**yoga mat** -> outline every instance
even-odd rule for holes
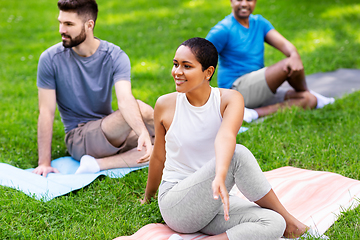
[[[339,98],[346,94],[349,94],[360,90],[360,69],[339,69],[335,71],[321,73],[317,73],[306,76],[306,80],[307,82],[308,88],[325,96],[330,97]],[[291,87],[286,81],[278,88],[286,90],[291,89]]]
[[[74,174],[79,166],[79,162],[70,157],[63,157],[52,161],[50,166],[57,168],[61,173],[49,173],[46,178],[42,176],[32,173],[33,168],[24,170],[4,163],[0,163],[0,185],[16,189],[23,192],[29,196],[41,201],[48,201],[54,198],[68,193],[72,191],[77,190],[86,186],[92,182],[101,175],[108,176],[112,178],[120,178],[131,172],[147,166],[128,168],[121,168],[102,171],[92,174]]]
[[[284,167],[270,171],[264,173],[282,203],[291,214],[307,225],[311,227],[317,238],[325,233],[328,228],[337,220],[342,211],[355,208],[359,205],[360,191],[360,181],[344,177],[335,173],[319,171],[314,171],[290,167]],[[122,236],[115,239],[117,240],[166,240],[174,233],[170,228],[163,224],[149,224],[140,229],[134,234],[130,236]],[[207,236],[198,232],[194,234],[178,234],[186,240],[192,240],[205,238]],[[235,186],[229,193],[244,198]]]
[[[248,130],[250,128],[246,127],[241,127],[238,132],[238,134],[242,133]]]

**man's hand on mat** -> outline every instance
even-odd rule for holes
[[[215,177],[214,181],[212,183],[213,196],[216,201],[219,198],[219,194],[222,201],[224,210],[224,217],[225,221],[228,221],[229,219],[229,195],[227,189],[225,185],[225,181]]]
[[[55,173],[59,173],[59,171],[57,169],[47,165],[40,165],[32,171],[33,173],[44,176],[45,177],[46,177],[48,173],[54,172]]]
[[[138,141],[138,145],[137,150],[140,151],[141,151],[144,146],[146,150],[146,151],[145,155],[140,158],[137,162],[138,163],[144,163],[149,161],[150,160],[150,156],[152,152],[153,148],[148,132],[147,132],[140,135],[139,136]]]

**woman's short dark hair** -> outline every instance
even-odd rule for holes
[[[194,55],[197,60],[202,66],[202,70],[204,71],[210,67],[211,66],[213,66],[215,71],[218,61],[218,54],[217,50],[213,44],[209,41],[203,38],[197,37],[186,40],[178,47],[182,46],[186,46],[189,47],[191,51]],[[209,81],[211,80],[212,76],[211,77]]]
[[[95,0],[59,0],[58,2],[58,6],[59,10],[63,11],[67,11],[76,12],[77,14],[85,19],[85,21],[90,20],[90,19],[94,21],[94,23],[96,22],[98,11],[98,6]]]

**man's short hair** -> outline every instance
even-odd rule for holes
[[[83,17],[85,21],[89,20],[93,20],[95,24],[97,18],[98,10],[98,6],[95,0],[59,0],[58,2],[58,6],[59,10],[64,11],[76,12],[79,16]]]

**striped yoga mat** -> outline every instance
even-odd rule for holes
[[[338,174],[328,172],[307,170],[291,167],[284,167],[270,171],[264,173],[282,203],[291,214],[314,230],[318,236],[322,235],[337,219],[344,210],[355,208],[360,202],[360,181],[344,177]],[[131,236],[124,236],[116,238],[116,240],[166,240],[175,232],[165,225],[153,223],[143,227]],[[198,232],[194,234],[179,234],[185,240],[196,240],[205,238],[207,236]],[[235,186],[229,193],[245,198]]]

